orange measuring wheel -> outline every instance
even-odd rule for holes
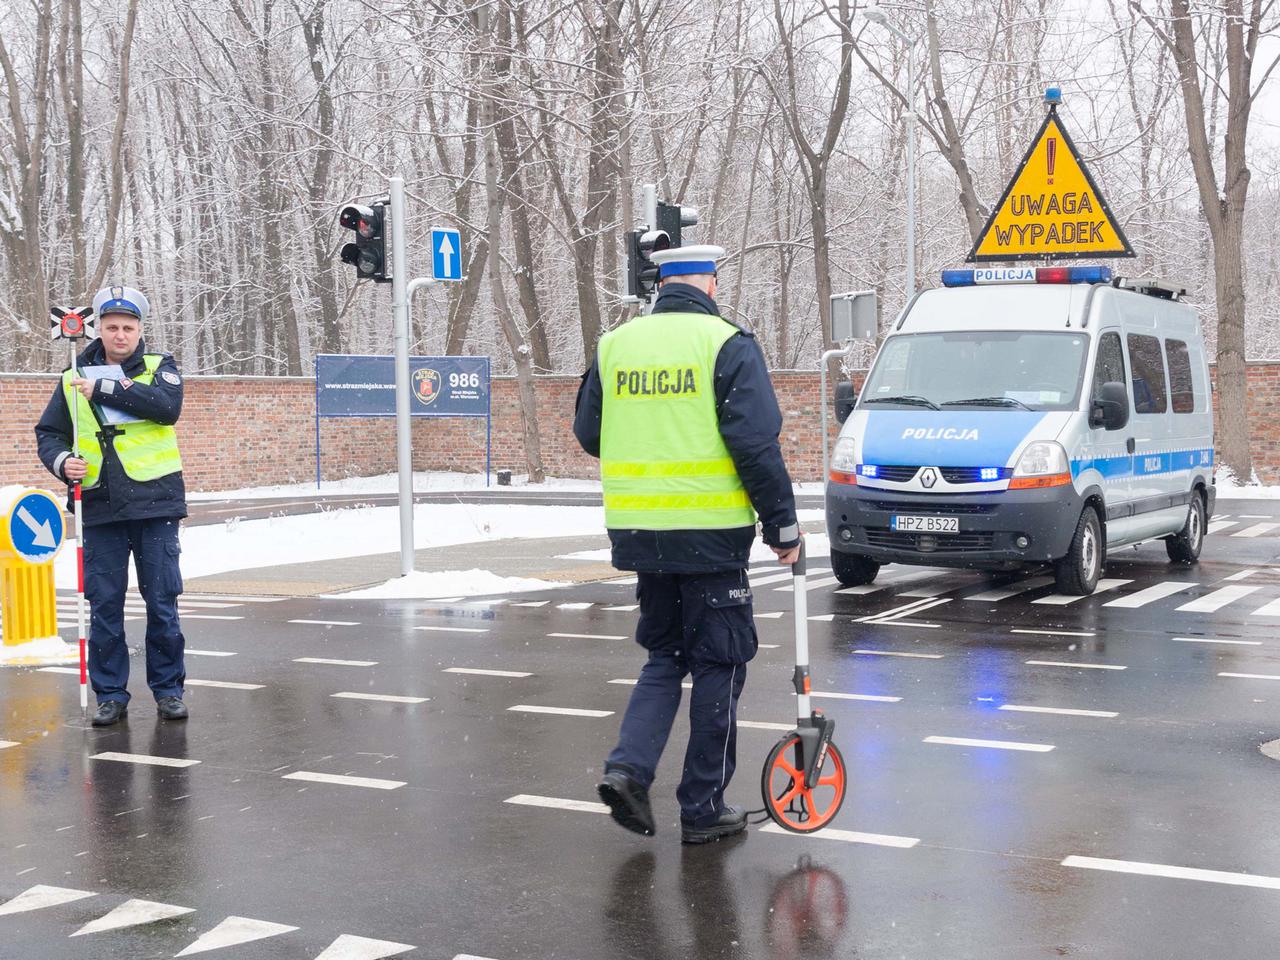
[[[830,822],[838,813],[845,797],[846,769],[841,753],[834,743],[828,742],[820,765],[815,772],[813,788],[805,786],[803,748],[799,735],[792,731],[776,743],[765,762],[762,779],[762,793],[767,813],[774,822],[786,829],[800,834],[817,831]]]

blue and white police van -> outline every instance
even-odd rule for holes
[[[1086,267],[944,270],[942,287],[923,291],[908,305],[885,338],[856,401],[848,392],[836,415],[844,421],[830,463],[825,502],[833,572],[844,586],[872,583],[885,562],[1009,571],[1033,564],[1053,564],[1059,591],[1087,595],[1095,589],[1109,549],[1163,538],[1171,561],[1195,563],[1215,501],[1211,389],[1201,327],[1181,288],[1161,281],[1113,279],[1109,267]]]

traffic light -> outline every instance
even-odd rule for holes
[[[626,236],[626,276],[628,297],[640,301],[647,300],[656,288],[660,268],[649,259],[653,252],[670,248],[672,244],[669,235],[661,230],[632,230]]]
[[[386,248],[385,213],[387,205],[386,201],[380,201],[372,206],[353,204],[343,207],[338,221],[342,228],[355,231],[355,242],[344,243],[340,255],[342,262],[355,265],[358,279],[372,279],[376,282],[391,282]]]
[[[682,244],[681,228],[697,225],[698,221],[698,208],[660,202],[657,205],[657,229],[666,233],[670,240],[670,247],[679,248]]]

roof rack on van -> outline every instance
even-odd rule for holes
[[[1112,284],[1116,287],[1163,299],[1178,300],[1186,296],[1188,291],[1187,285],[1173,281],[1155,278],[1140,278],[1116,277]]]

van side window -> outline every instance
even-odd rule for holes
[[[1192,372],[1187,344],[1183,341],[1170,339],[1165,341],[1165,345],[1169,369],[1170,394],[1173,413],[1193,413],[1195,405]]]
[[[1092,395],[1095,399],[1100,395],[1102,385],[1107,382],[1117,382],[1123,385],[1126,381],[1124,361],[1119,333],[1107,332],[1100,337],[1098,344]]]
[[[1133,395],[1135,414],[1163,414],[1167,408],[1163,357],[1159,339],[1151,336],[1128,334],[1127,342],[1132,369]]]

